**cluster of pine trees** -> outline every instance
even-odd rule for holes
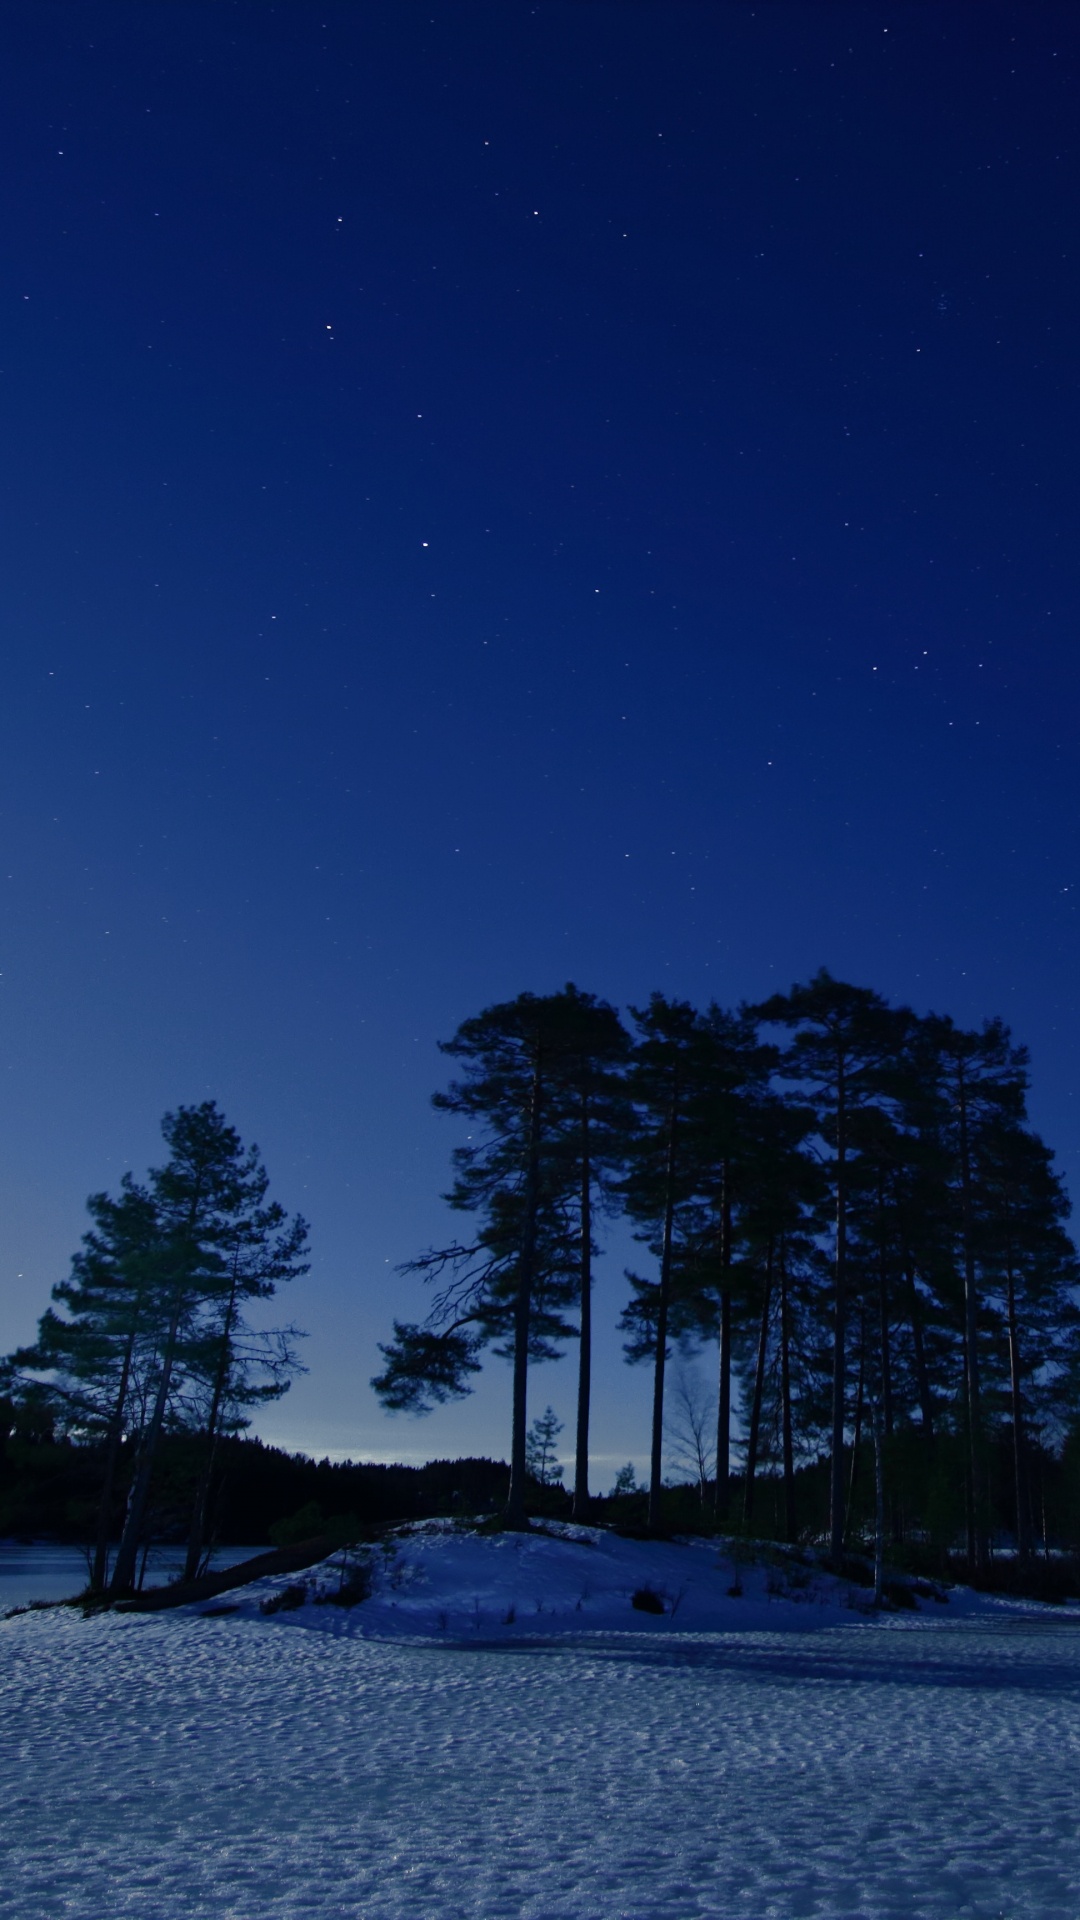
[[[1005,1451],[1010,1483],[1005,1507],[1021,1560],[1033,1547],[1034,1458],[1060,1444],[1077,1414],[1080,1264],[1066,1228],[1068,1202],[1051,1154],[1026,1118],[1027,1058],[999,1019],[965,1031],[946,1016],[921,1016],[823,972],[788,993],[731,1013],[654,995],[626,1027],[611,1005],[572,986],[550,996],[523,994],[466,1020],[444,1048],[461,1074],[434,1104],[470,1124],[447,1199],[473,1230],[408,1264],[434,1284],[433,1308],[424,1323],[396,1323],[373,1386],[388,1408],[420,1411],[466,1392],[486,1346],[513,1362],[510,1522],[524,1520],[528,1463],[528,1366],[579,1343],[574,1515],[587,1515],[593,1266],[598,1216],[621,1210],[652,1259],[647,1273],[631,1274],[622,1324],[628,1359],[653,1369],[648,1524],[662,1525],[666,1373],[674,1349],[718,1348],[717,1428],[710,1491],[717,1525],[753,1524],[755,1484],[764,1473],[781,1486],[787,1536],[804,1526],[796,1507],[799,1468],[817,1459],[828,1474],[828,1551],[841,1556],[856,1462],[871,1453],[879,1513],[895,1537],[925,1537],[943,1482],[973,1569],[985,1569],[1002,1500],[988,1481]],[[733,1437],[745,1438],[737,1513],[733,1511]]]
[[[245,1317],[250,1302],[271,1298],[279,1285],[305,1272],[306,1223],[267,1199],[268,1179],[256,1147],[246,1148],[212,1101],[166,1114],[161,1125],[170,1157],[141,1183],[125,1175],[118,1197],[97,1193],[87,1202],[92,1222],[67,1278],[52,1289],[56,1305],[42,1317],[34,1346],[17,1351],[4,1365],[3,1386],[24,1415],[38,1413],[49,1432],[75,1439],[100,1454],[100,1500],[91,1563],[91,1588],[124,1592],[135,1586],[139,1551],[144,1542],[155,1463],[163,1437],[178,1432],[199,1436],[201,1459],[191,1497],[186,1576],[194,1577],[204,1560],[215,1461],[222,1439],[246,1425],[245,1409],[282,1394],[297,1368],[295,1327],[254,1330]],[[119,1545],[109,1566],[119,1501],[123,1511]]]

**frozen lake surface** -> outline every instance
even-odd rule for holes
[[[24,1920],[494,1920],[928,1920],[1077,1920],[1080,1908],[1080,1629],[1064,1615],[983,1604],[875,1620],[777,1604],[772,1631],[739,1602],[732,1631],[674,1631],[670,1619],[543,1638],[517,1630],[442,1638],[390,1633],[369,1600],[350,1612],[310,1605],[265,1616],[248,1603],[227,1616],[187,1611],[86,1620],[65,1611],[22,1616],[0,1625],[3,1823],[0,1916]]]
[[[80,1547],[46,1542],[23,1542],[0,1538],[0,1612],[37,1601],[61,1600],[81,1592],[87,1584],[88,1566],[86,1555]],[[151,1549],[146,1580],[151,1585],[177,1578],[183,1567],[185,1551],[182,1546],[162,1546]],[[256,1547],[226,1548],[215,1550],[213,1566],[227,1566],[260,1552]]]

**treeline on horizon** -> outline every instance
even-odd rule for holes
[[[631,1274],[620,1325],[629,1362],[650,1367],[653,1383],[645,1525],[671,1525],[678,1507],[664,1481],[668,1370],[674,1352],[717,1352],[714,1433],[682,1393],[679,1453],[694,1460],[705,1517],[718,1528],[753,1533],[763,1513],[786,1539],[820,1538],[836,1563],[855,1533],[964,1553],[972,1573],[986,1574],[995,1539],[1008,1536],[1022,1564],[1047,1537],[1047,1485],[1053,1483],[1056,1529],[1074,1546],[1078,1529],[1059,1492],[1080,1440],[1080,1272],[1063,1181],[1027,1116],[1028,1056],[999,1018],[967,1031],[943,1015],[920,1015],[821,971],[806,984],[734,1012],[655,995],[625,1023],[610,1004],[571,985],[551,995],[522,994],[465,1020],[443,1050],[461,1071],[433,1104],[469,1124],[446,1199],[471,1229],[407,1263],[434,1287],[426,1321],[396,1321],[373,1386],[387,1408],[420,1412],[466,1393],[488,1347],[514,1368],[508,1523],[523,1524],[529,1498],[528,1371],[577,1341],[578,1381],[572,1514],[588,1518],[593,1274],[599,1220],[624,1215],[648,1262]]]
[[[482,1459],[434,1460],[418,1466],[318,1459],[273,1447],[251,1436],[229,1433],[218,1438],[211,1538],[230,1547],[289,1544],[320,1535],[362,1534],[381,1525],[430,1517],[491,1513],[505,1503],[510,1468],[504,1462]],[[0,1537],[52,1540],[82,1546],[92,1553],[101,1493],[101,1448],[42,1423],[29,1409],[0,1405]],[[159,1445],[144,1540],[153,1546],[184,1541],[189,1523],[193,1490],[200,1481],[206,1447],[203,1433],[173,1429]],[[114,1521],[122,1525],[126,1479],[122,1475]]]

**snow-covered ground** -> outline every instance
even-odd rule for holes
[[[711,1547],[627,1542],[568,1528],[529,1538],[412,1528],[374,1556],[372,1595],[351,1609],[314,1602],[340,1583],[335,1567],[222,1596],[217,1608],[85,1620],[66,1609],[20,1616],[0,1625],[1,1915],[24,1920],[329,1920],[665,1920],[891,1916],[889,1920],[1077,1920],[1080,1910],[1080,1620],[961,1595],[870,1621],[811,1568],[733,1567]],[[666,1599],[664,1616],[635,1612],[629,1595],[645,1584]],[[304,1584],[304,1603],[264,1613],[259,1604]]]
[[[252,1618],[280,1599],[305,1599],[294,1618],[303,1627],[367,1637],[495,1638],[496,1642],[602,1631],[616,1633],[807,1629],[863,1616],[873,1596],[823,1572],[812,1556],[780,1547],[743,1549],[705,1539],[664,1542],[631,1539],[602,1530],[557,1522],[536,1523],[530,1533],[477,1531],[451,1522],[427,1521],[397,1529],[380,1545],[338,1557],[307,1575],[287,1575],[222,1598]],[[916,1608],[956,1613],[988,1604],[967,1593],[946,1601],[944,1589],[921,1582],[905,1586]],[[359,1574],[371,1590],[362,1607],[337,1608],[333,1597]],[[647,1610],[639,1602],[651,1594],[654,1604]]]

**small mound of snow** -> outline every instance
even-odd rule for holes
[[[340,1551],[298,1580],[295,1575],[259,1580],[229,1596],[238,1613],[279,1623],[375,1639],[501,1640],[601,1633],[705,1633],[736,1630],[799,1630],[876,1619],[898,1627],[919,1614],[942,1618],[949,1597],[948,1614],[1028,1610],[1022,1604],[954,1589],[950,1596],[926,1581],[889,1582],[904,1587],[902,1610],[896,1595],[891,1616],[875,1612],[871,1591],[830,1573],[809,1554],[780,1546],[712,1539],[638,1540],[586,1525],[543,1521],[524,1532],[465,1526],[456,1521],[427,1520],[397,1527],[377,1543]]]

